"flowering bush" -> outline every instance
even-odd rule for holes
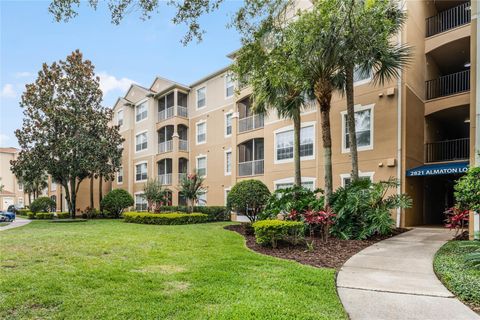
[[[469,217],[469,210],[464,210],[454,207],[452,207],[445,211],[446,218],[445,221],[446,222],[445,226],[450,229],[455,229],[456,233],[455,234],[456,237],[459,233],[461,234],[468,225]]]
[[[328,239],[329,231],[330,227],[334,222],[333,218],[336,216],[333,212],[329,206],[326,210],[307,210],[304,215],[304,222],[308,225],[310,230],[310,234],[313,235],[316,229],[318,229],[322,238],[325,243]]]

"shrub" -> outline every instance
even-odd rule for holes
[[[208,222],[208,215],[200,213],[182,213],[178,212],[174,213],[166,213],[160,214],[140,212],[125,212],[124,215],[124,221],[131,223],[153,224],[164,225],[174,225],[191,224]]]
[[[35,213],[30,211],[27,212],[27,217],[30,219],[35,219]]]
[[[101,204],[102,208],[110,212],[114,217],[118,218],[126,208],[134,205],[134,199],[126,190],[122,189],[115,189],[111,191],[102,199]]]
[[[58,219],[66,219],[70,217],[70,216],[69,212],[57,212],[56,215]]]
[[[251,179],[239,182],[232,188],[228,195],[227,202],[227,209],[232,209],[241,214],[245,214],[252,223],[256,220],[257,216],[264,207],[270,197],[270,193],[266,185],[262,181]]]
[[[454,207],[452,207],[444,212],[446,216],[446,218],[445,223],[446,221],[445,227],[449,228],[451,230],[455,229],[455,238],[459,233],[463,233],[466,226],[467,227],[468,226],[469,218],[469,212],[468,210],[464,210]]]
[[[33,213],[42,212],[48,212],[55,208],[56,204],[54,200],[53,200],[48,197],[39,197],[32,202],[30,206],[30,211],[35,212]]]
[[[336,215],[334,220],[335,224],[331,227],[331,233],[340,238],[347,239],[366,239],[376,234],[381,235],[385,235],[390,234],[394,226],[394,221],[391,215],[390,211],[398,208],[407,208],[411,206],[411,199],[405,194],[394,194],[387,196],[390,190],[398,187],[398,180],[392,178],[387,181],[382,181],[378,183],[374,183],[367,179],[361,179],[353,182],[347,186],[339,188],[333,193],[331,198],[332,208]]]
[[[18,213],[16,214],[23,216],[28,216],[28,212],[30,212],[30,210],[28,209],[18,209]]]
[[[324,206],[324,196],[317,197],[319,193],[323,193],[321,189],[317,189],[313,191],[303,187],[294,186],[290,188],[279,189],[273,192],[269,198],[264,210],[260,216],[260,219],[275,219],[278,214],[286,214],[294,210],[301,212],[308,210],[321,210]]]
[[[230,221],[230,214],[225,206],[196,206],[192,208],[194,212],[206,214],[209,216],[209,221]],[[183,212],[188,213],[190,209],[186,206],[163,206],[159,208],[159,212]]]
[[[458,208],[465,210],[470,210],[480,212],[480,167],[473,167],[468,170],[467,174],[461,177],[458,181],[454,187],[455,191],[454,193]]]
[[[317,230],[318,230],[324,242],[327,242],[329,233],[330,226],[334,224],[334,219],[335,215],[329,207],[327,210],[307,210],[304,215],[304,221],[309,227],[310,233],[312,237]]]
[[[286,241],[295,245],[299,243],[303,238],[304,228],[304,224],[301,222],[292,221],[272,220],[264,220],[253,223],[254,231],[257,243],[263,245],[270,245],[275,249],[279,240]]]
[[[82,212],[82,218],[87,219],[93,219],[99,216],[100,214],[100,213],[96,208],[92,208],[88,207]]]
[[[54,215],[54,213],[52,212],[37,212],[35,215],[35,219],[53,219]]]

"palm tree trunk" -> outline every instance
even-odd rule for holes
[[[300,147],[300,141],[301,123],[300,110],[296,111],[293,117],[294,131],[294,185],[300,187],[301,185],[301,170]]]
[[[349,144],[352,166],[352,170],[351,177],[352,181],[357,181],[359,176],[357,142],[356,135],[355,119],[354,102],[354,65],[346,66],[346,89],[347,111],[347,124],[348,128]]]
[[[326,208],[330,206],[330,199],[333,192],[332,162],[332,146],[330,120],[330,112],[332,92],[331,86],[320,81],[315,86],[315,95],[320,108],[323,146],[324,156],[324,176],[325,200],[324,204]]]

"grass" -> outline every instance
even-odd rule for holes
[[[252,252],[245,247],[243,238],[238,234],[222,229],[227,223],[217,223],[175,226],[164,226],[131,224],[110,220],[98,220],[75,224],[55,224],[44,221],[35,221],[23,227],[0,233],[0,311],[1,319],[165,319],[347,319],[346,315],[336,293],[335,284],[335,271],[331,269],[320,269]]]
[[[473,267],[465,263],[465,259],[468,254],[473,251],[479,246],[478,242],[470,241],[450,241],[443,246],[437,253],[434,260],[434,265],[435,271],[441,280],[450,291],[463,301],[471,306],[475,310],[480,311],[480,270]]]

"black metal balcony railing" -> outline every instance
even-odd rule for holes
[[[239,163],[238,167],[239,169],[238,175],[241,176],[245,176],[260,175],[264,173],[264,159],[259,159],[261,160],[248,161]]]
[[[429,37],[446,31],[460,26],[469,23],[471,20],[471,15],[470,2],[466,2],[447,10],[441,12],[434,16],[430,17],[426,19],[426,36]]]
[[[441,97],[452,95],[458,93],[465,92],[470,90],[470,69],[437,78],[432,80],[426,81],[426,99],[428,100],[436,98]]]
[[[425,146],[426,162],[439,162],[446,161],[465,160],[469,158],[470,138],[461,138],[463,139],[448,140],[436,142],[428,143]]]

